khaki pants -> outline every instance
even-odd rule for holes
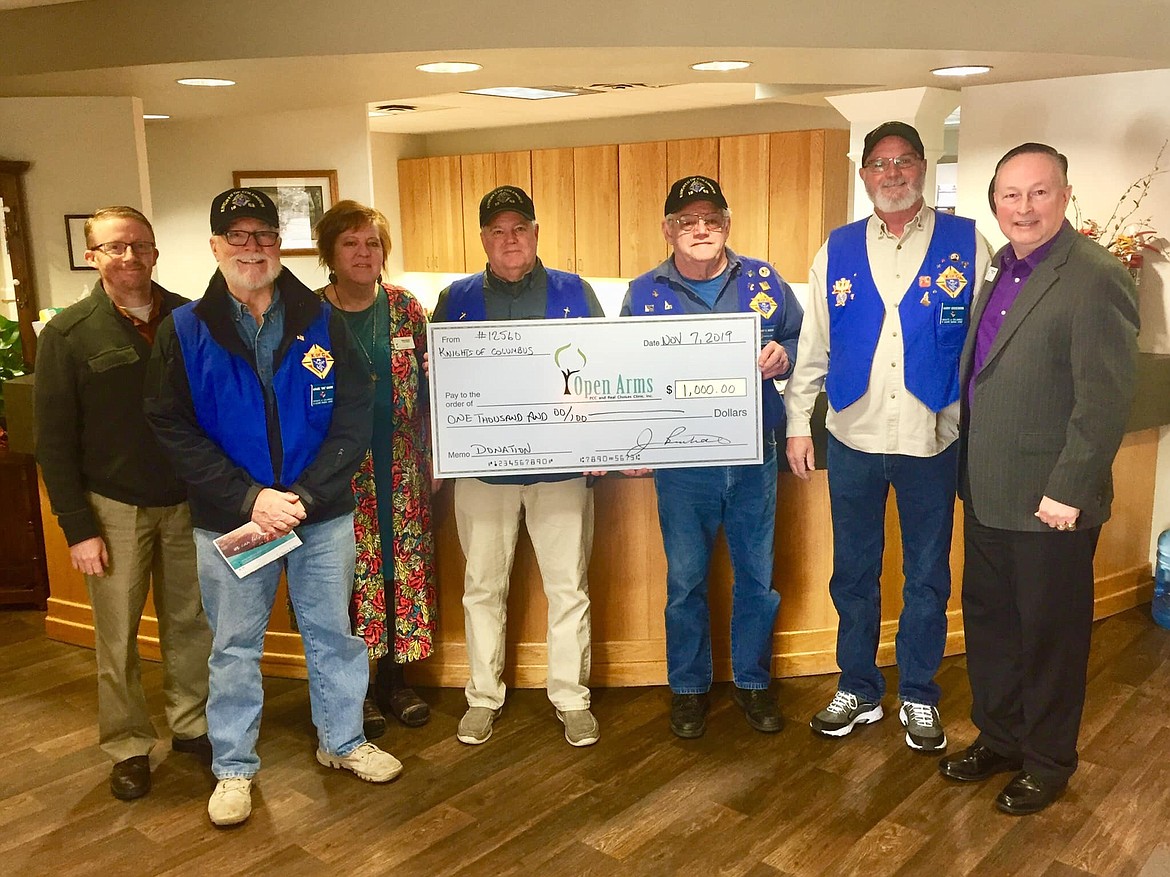
[[[511,570],[522,511],[539,566],[548,603],[548,659],[547,688],[550,701],[561,711],[587,709],[591,701],[588,686],[591,656],[591,638],[587,570],[593,535],[593,493],[583,478],[526,485],[489,484],[466,477],[455,482],[455,510],[458,534],[466,561],[464,595],[465,633],[470,675],[465,694],[469,705],[496,709],[503,705],[505,689],[501,679],[504,664],[506,612]]]
[[[208,691],[208,659],[212,635],[201,602],[190,516],[186,503],[167,507],[135,507],[90,492],[89,499],[107,547],[109,562],[105,576],[86,576],[93,613],[98,674],[99,733],[101,747],[115,762],[149,753],[157,739],[141,684],[137,634],[148,591],[152,582],[164,671],[165,710],[172,734],[187,739],[207,733],[205,710]]]

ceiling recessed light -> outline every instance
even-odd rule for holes
[[[691,65],[691,69],[698,71],[727,71],[744,69],[750,66],[752,62],[739,60],[712,60]]]
[[[185,78],[177,79],[176,82],[181,85],[203,87],[217,87],[234,86],[236,82],[228,79],[210,78]]]
[[[463,93],[530,100],[539,100],[600,93],[600,90],[575,87],[550,86],[545,87],[506,86],[500,87],[470,90]]]
[[[933,75],[945,77],[958,77],[983,74],[989,72],[992,68],[991,66],[981,65],[964,65],[938,68],[931,70]]]
[[[445,61],[447,62],[437,62],[418,65],[416,68],[418,71],[432,73],[464,73],[477,71],[481,69],[481,65],[476,63],[466,62]]]
[[[165,120],[170,118],[170,116],[166,114],[143,113],[143,120]]]

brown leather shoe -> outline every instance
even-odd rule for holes
[[[363,731],[367,741],[380,738],[385,734],[387,726],[385,717],[372,697],[368,696],[363,700]]]
[[[149,760],[148,756],[142,755],[132,757],[116,763],[111,770],[110,779],[110,789],[114,797],[120,800],[133,800],[145,796],[151,790],[151,780]]]

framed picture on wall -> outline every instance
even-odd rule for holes
[[[92,214],[69,214],[64,216],[68,252],[71,271],[90,271],[96,269],[86,261],[85,256],[87,249],[84,228],[86,222]]]
[[[280,219],[282,240],[281,255],[316,255],[316,242],[314,228],[317,222],[338,200],[337,170],[299,170],[295,171],[233,171],[233,186],[260,189],[270,196],[276,205]]]

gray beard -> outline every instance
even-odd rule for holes
[[[273,284],[281,271],[281,264],[268,259],[267,266],[268,270],[258,279],[254,280],[244,275],[232,260],[228,260],[219,267],[229,287],[251,292],[263,289]]]
[[[880,188],[876,191],[872,199],[876,208],[884,213],[895,213],[910,209],[923,195],[923,187],[908,187],[905,194],[901,198],[888,195]]]

